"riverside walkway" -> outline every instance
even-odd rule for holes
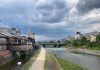
[[[42,47],[39,55],[36,60],[32,65],[29,70],[44,70],[44,67],[46,54],[44,47],[43,49]]]

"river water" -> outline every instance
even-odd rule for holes
[[[77,53],[65,48],[47,48],[48,50],[57,56],[66,60],[68,60],[74,63],[81,65],[83,67],[87,68],[89,70],[100,70],[100,56],[91,55],[84,53]]]

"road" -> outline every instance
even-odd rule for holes
[[[72,62],[80,65],[86,68],[88,68],[88,70],[100,70],[100,56],[91,55],[84,53],[77,53],[64,48],[47,48],[48,50],[59,57],[60,57],[66,60],[72,61]]]

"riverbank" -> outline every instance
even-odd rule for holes
[[[31,68],[32,63],[34,63],[34,62],[38,56],[40,52],[41,49],[40,48],[36,50],[35,50],[33,55],[32,56],[29,60],[29,61],[26,62],[22,69],[23,70],[29,70],[30,66]]]
[[[75,64],[71,62],[58,57],[56,57],[63,70],[86,70],[88,69],[84,68],[77,64]]]
[[[66,48],[72,51],[83,53],[85,53],[95,55],[100,56],[100,51],[96,50],[85,49],[79,48]]]
[[[44,68],[46,68],[43,70],[62,70],[62,69],[54,55],[46,49],[46,57],[45,64]]]
[[[38,56],[34,62],[32,64],[29,69],[30,70],[44,70],[45,58],[46,55],[45,48],[41,47],[41,50]]]
[[[59,57],[54,54],[51,54],[53,53],[47,50],[47,52],[45,53],[47,53],[46,57],[45,66],[45,70],[86,70],[88,69],[84,68],[77,64],[75,64],[69,61],[65,60],[64,59]]]
[[[89,70],[100,70],[100,56],[92,55],[85,53],[78,53],[80,52],[77,53],[72,51],[72,50],[65,48],[47,48],[50,52],[54,54],[58,57],[68,61],[72,62],[81,66],[84,68],[87,68]]]

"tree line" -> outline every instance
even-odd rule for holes
[[[96,36],[96,40],[95,41],[91,41],[89,40],[84,36],[80,39],[78,39],[66,40],[65,45],[67,47],[82,48],[86,48],[93,49],[100,50],[100,34],[99,34],[97,35]]]

